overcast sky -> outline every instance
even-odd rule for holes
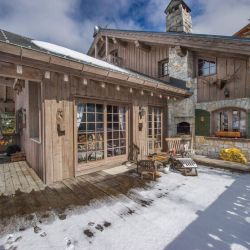
[[[33,38],[50,42],[65,46],[82,52],[86,52],[92,41],[93,30],[95,25],[99,25],[103,27],[125,29],[144,30],[165,31],[165,16],[164,11],[170,0],[0,0],[0,28]],[[250,17],[250,0],[185,0],[192,10],[193,26],[193,33],[231,35],[247,24]]]

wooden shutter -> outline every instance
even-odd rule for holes
[[[246,130],[247,134],[247,138],[250,138],[250,110],[247,110],[247,132]]]
[[[208,111],[199,109],[196,109],[195,112],[195,135],[200,136],[210,136],[210,113]]]

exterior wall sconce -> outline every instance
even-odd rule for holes
[[[104,82],[101,84],[102,89],[103,88],[105,88],[105,86],[106,86]]]
[[[205,121],[205,117],[203,116],[201,116],[200,119],[201,122],[204,122]]]
[[[119,91],[120,91],[120,87],[121,86],[117,85],[116,90]]]
[[[141,107],[139,107],[139,118],[141,119],[145,116],[146,112],[145,108]]]
[[[230,97],[230,91],[226,88],[224,91],[224,96],[226,97]]]
[[[86,86],[88,85],[88,81],[85,77],[83,80],[83,85]]]
[[[130,93],[133,93],[133,89],[131,87],[129,90]]]
[[[153,91],[152,93],[151,91],[151,97],[155,96],[154,95]]]
[[[144,91],[142,89],[141,91],[141,95],[144,95]]]

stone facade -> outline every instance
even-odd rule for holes
[[[192,19],[189,11],[180,3],[178,7],[177,5],[177,8],[171,8],[167,11],[166,22],[166,31],[169,32],[180,32],[191,33],[192,31]]]
[[[248,161],[250,160],[250,140],[248,139],[219,138],[215,137],[210,137],[196,136],[195,139],[195,153],[200,155],[204,155],[210,157],[216,158],[220,155],[219,154],[222,149],[231,148],[239,148],[244,154],[246,156]]]
[[[196,109],[200,109],[205,110],[209,112],[212,112],[221,108],[233,107],[240,108],[247,110],[249,110],[250,108],[250,98],[238,98],[240,99],[223,100],[211,102],[196,103]]]
[[[196,79],[193,78],[193,55],[191,52],[187,52],[187,55],[181,58],[177,53],[175,48],[169,48],[169,73],[170,77],[173,77],[185,81],[188,88],[190,88],[190,92],[194,94],[190,97],[180,101],[169,100],[168,104],[169,104],[168,120],[169,130],[169,136],[175,136],[177,132],[177,124],[183,122],[189,122],[192,132],[194,129],[194,115],[195,108],[197,87],[196,86]]]

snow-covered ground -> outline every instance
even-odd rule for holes
[[[152,189],[147,190],[137,189],[131,190],[129,194],[114,198],[116,202],[97,201],[86,207],[78,208],[69,212],[65,220],[58,220],[48,223],[38,224],[36,228],[31,228],[21,232],[17,232],[12,235],[7,235],[0,239],[0,250],[9,249],[14,246],[21,250],[46,250],[81,249],[134,250],[146,249],[201,250],[211,249],[222,250],[226,249],[239,250],[250,249],[250,174],[246,175],[200,167],[198,177],[186,177],[174,172],[162,176],[157,182],[152,182]],[[145,204],[136,201],[141,198],[146,201]]]

